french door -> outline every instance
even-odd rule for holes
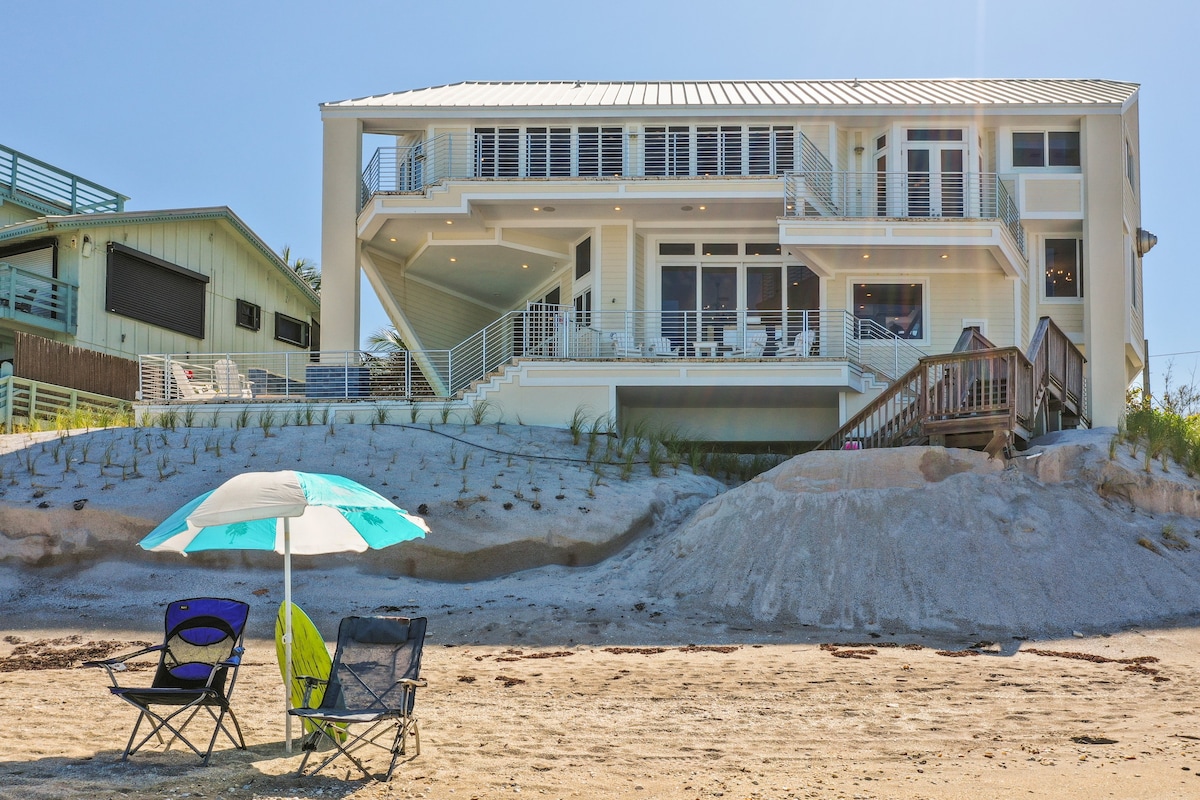
[[[964,217],[966,207],[964,166],[966,159],[966,148],[962,142],[938,141],[906,142],[906,189],[907,215],[919,217]]]

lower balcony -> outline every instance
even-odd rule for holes
[[[641,375],[651,384],[657,367],[689,363],[703,370],[711,383],[720,384],[722,372],[741,375],[749,363],[769,382],[772,370],[783,369],[793,373],[805,363],[812,368],[849,367],[887,381],[907,372],[924,353],[873,320],[858,319],[843,311],[822,310],[726,311],[655,311],[579,312],[564,306],[533,305],[528,310],[508,313],[458,346],[444,350],[399,350],[381,353],[354,351],[145,355],[140,358],[140,400],[156,403],[453,399],[521,361],[554,362],[557,370],[589,370],[602,361],[625,374]]]

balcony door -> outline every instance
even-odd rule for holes
[[[962,130],[908,130],[908,139],[905,143],[907,215],[917,217],[963,217],[965,210],[965,177],[966,149]]]

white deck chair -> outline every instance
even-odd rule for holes
[[[627,332],[613,332],[612,337],[614,351],[614,355],[619,358],[642,357],[643,354],[640,347],[636,345],[633,335]]]
[[[725,353],[725,357],[752,358],[762,356],[767,343],[767,335],[765,330],[750,330],[743,332],[737,329],[726,329],[723,333],[723,342],[729,349]]]
[[[182,363],[173,360],[170,366],[172,383],[179,400],[188,401],[203,401],[216,397],[217,393],[214,387],[201,381],[196,381]]]
[[[805,358],[810,357],[815,340],[816,332],[812,330],[803,330],[797,334],[792,345],[781,347],[776,354],[781,357],[798,357]]]
[[[223,398],[252,398],[252,383],[241,375],[235,362],[225,357],[215,362],[213,369],[214,380],[216,395]]]
[[[674,357],[678,356],[678,348],[673,347],[671,340],[667,337],[660,337],[650,342],[648,346],[649,354],[653,357]]]

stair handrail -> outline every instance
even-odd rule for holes
[[[1025,356],[1032,366],[1036,389],[1034,401],[1035,411],[1047,391],[1057,391],[1061,400],[1077,413],[1081,420],[1088,421],[1086,410],[1086,389],[1084,369],[1086,359],[1072,341],[1050,317],[1044,316],[1039,319]]]
[[[852,443],[848,449],[860,449],[882,446],[883,433],[891,428],[900,427],[899,433],[911,426],[912,422],[918,423],[926,417],[928,401],[927,370],[923,360],[902,375],[829,437],[817,445],[813,450],[839,450]],[[865,425],[906,392],[912,397],[872,430],[863,429]],[[917,406],[916,415],[909,413],[914,402]]]

